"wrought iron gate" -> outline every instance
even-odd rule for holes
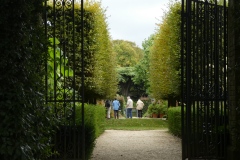
[[[46,84],[46,99],[47,105],[51,106],[53,112],[58,120],[57,125],[60,128],[56,128],[56,134],[53,140],[54,146],[54,151],[58,151],[58,154],[52,156],[51,159],[85,159],[85,137],[84,114],[84,84],[84,78],[83,47],[83,0],[77,4],[75,0],[53,0],[49,1],[45,0],[45,25],[47,38],[50,40],[48,51],[49,57],[46,64],[46,71],[47,75],[45,80]],[[77,124],[75,115],[81,111],[81,123]],[[77,107],[82,105],[78,111]],[[74,7],[78,5],[78,8]]]
[[[224,159],[226,156],[226,150],[228,133],[227,128],[228,123],[227,102],[227,13],[226,0],[222,6],[217,4],[217,0],[182,0],[182,68],[182,101],[185,103],[182,103],[182,159]]]

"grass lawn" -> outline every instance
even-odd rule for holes
[[[113,119],[106,119],[106,124],[105,129],[108,130],[155,130],[166,129],[168,128],[168,124],[166,120],[156,119],[115,119],[111,118]]]

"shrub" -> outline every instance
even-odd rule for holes
[[[84,104],[84,129],[82,123],[82,107],[80,103],[76,103],[75,112],[75,122],[73,116],[73,112],[69,112],[70,114],[62,115],[67,118],[65,119],[62,117],[58,124],[56,134],[54,138],[54,144],[53,149],[55,154],[49,159],[58,159],[64,157],[67,159],[73,159],[77,157],[81,158],[83,149],[83,144],[84,142],[85,155],[86,159],[90,159],[90,157],[94,148],[96,138],[104,132],[105,128],[105,107],[101,105],[96,105]],[[74,110],[70,104],[65,106],[65,112],[72,111]],[[83,128],[84,130],[84,138],[83,135]]]
[[[144,106],[142,111],[143,115],[147,113],[148,112],[148,108],[151,103],[151,99],[150,98],[147,100],[141,100],[144,102]]]
[[[173,134],[179,137],[181,137],[181,107],[170,107],[168,110],[168,123],[169,131]]]
[[[148,108],[148,112],[150,115],[153,114],[159,114],[160,112],[160,105],[156,103],[152,103],[154,104],[150,104]]]
[[[162,101],[164,102],[161,102],[159,107],[160,109],[160,113],[165,115],[166,113],[167,115],[168,107],[167,101]]]
[[[105,128],[105,107],[100,105],[95,105],[85,104],[84,109],[84,115],[85,133],[85,139],[86,159],[89,159],[91,155],[95,145],[95,141],[98,136],[99,136],[104,132]],[[81,130],[82,118],[82,109],[81,105],[77,105],[76,110],[76,123],[80,128]],[[80,140],[80,144],[82,144],[81,139]]]

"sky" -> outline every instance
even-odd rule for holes
[[[106,9],[106,16],[110,34],[113,40],[117,39],[126,40],[130,41],[135,42],[138,47],[142,48],[142,42],[146,39],[152,34],[156,32],[157,26],[156,24],[161,22],[162,17],[164,12],[167,8],[167,3],[168,5],[169,0],[98,0],[101,1],[102,9]]]

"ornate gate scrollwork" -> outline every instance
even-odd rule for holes
[[[85,159],[85,149],[84,112],[84,90],[81,84],[84,84],[84,78],[83,49],[83,0],[79,1],[71,0],[45,0],[45,21],[46,35],[50,42],[48,49],[48,59],[46,65],[46,74],[47,72],[46,81],[46,101],[49,106],[52,106],[52,111],[58,120],[56,134],[53,140],[54,150],[58,154],[54,154],[50,159]],[[76,124],[76,107],[82,105],[82,111],[77,111],[82,113],[82,124]]]

